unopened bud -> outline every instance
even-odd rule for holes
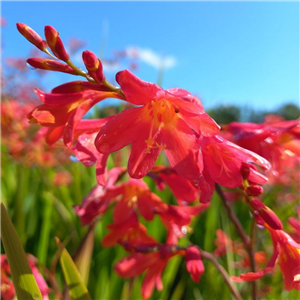
[[[48,25],[46,26],[45,27],[45,35],[48,45],[52,51],[55,56],[60,59],[64,61],[68,61],[69,60],[69,56],[65,49],[62,41],[57,30],[53,27],[49,25]]]
[[[71,74],[76,75],[77,75],[76,71],[75,71],[69,66],[68,65],[54,60],[41,58],[31,58],[27,60],[27,62],[28,64],[35,68],[47,70],[62,72]]]
[[[261,218],[264,222],[268,224],[272,229],[277,230],[282,230],[283,227],[281,222],[277,216],[273,211],[258,200],[254,200],[250,202],[250,204],[255,211]]]
[[[43,51],[47,48],[47,46],[46,42],[42,39],[40,35],[38,34],[31,28],[25,24],[21,23],[17,23],[17,28],[20,33],[30,42],[36,46],[38,48]]]
[[[193,281],[198,282],[199,282],[201,276],[204,271],[204,268],[203,263],[200,256],[200,252],[198,248],[195,246],[191,246],[187,248],[185,257],[186,261],[186,266],[187,270],[190,274]]]
[[[261,194],[262,194],[263,190],[263,188],[261,186],[257,185],[253,185],[248,187],[247,187],[245,192],[246,192],[247,195],[252,196],[257,196]]]
[[[90,76],[98,82],[100,83],[104,80],[103,67],[101,62],[97,57],[92,51],[87,50],[82,53],[82,57],[85,65],[88,71]]]
[[[241,174],[243,178],[244,179],[248,179],[250,173],[250,169],[255,169],[257,168],[253,165],[243,162],[242,163],[240,169]]]

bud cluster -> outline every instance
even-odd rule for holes
[[[241,188],[245,194],[246,200],[249,205],[257,223],[264,226],[264,222],[273,229],[276,230],[280,230],[283,228],[281,222],[275,213],[269,208],[260,201],[256,197],[260,196],[263,192],[263,187],[257,184],[261,181],[255,181],[253,177],[251,177],[251,172],[258,170],[254,165],[244,163],[241,167],[241,173],[244,179]]]

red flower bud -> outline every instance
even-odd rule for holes
[[[50,48],[55,56],[60,59],[64,61],[68,61],[69,60],[69,56],[65,49],[62,41],[60,37],[58,31],[56,31],[56,29],[51,26],[47,25],[49,26],[45,26],[45,34],[46,40]]]
[[[30,42],[36,46],[38,48],[43,51],[47,48],[47,45],[45,41],[31,28],[25,24],[21,23],[17,23],[17,28],[20,33]]]
[[[192,246],[187,248],[185,257],[186,261],[186,266],[187,270],[190,274],[193,281],[198,282],[199,282],[200,278],[200,277],[204,271],[204,267],[202,261],[200,257],[200,253],[199,249],[195,246]]]
[[[41,58],[31,58],[27,60],[27,62],[28,64],[35,68],[47,70],[56,71],[77,75],[77,73],[69,66],[68,65],[54,60]]]
[[[87,50],[82,53],[82,57],[85,65],[88,71],[90,76],[98,82],[100,83],[104,80],[103,67],[101,62],[97,57],[92,51]]]
[[[262,194],[263,190],[263,188],[261,186],[257,185],[254,185],[247,187],[246,192],[247,195],[252,196],[258,196],[258,195]]]
[[[263,221],[269,225],[272,229],[277,230],[282,230],[283,227],[281,222],[277,216],[273,211],[258,200],[254,200],[250,202],[250,204],[255,211],[255,213],[259,215]]]

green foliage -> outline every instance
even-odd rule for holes
[[[43,299],[37,284],[34,276],[30,267],[25,253],[16,231],[11,221],[4,205],[1,202],[1,238],[3,245],[10,267],[13,282],[18,299],[31,300],[36,300]]]
[[[241,110],[238,106],[232,105],[222,105],[214,109],[208,110],[207,109],[207,113],[219,124],[227,124],[234,121],[239,121],[241,116]]]
[[[75,264],[72,258],[58,238],[56,238],[56,242],[59,248],[60,256],[60,262],[63,274],[68,287],[68,291],[72,300],[91,300],[91,298],[85,285]]]
[[[297,106],[293,104],[286,104],[279,108],[278,113],[278,114],[282,116],[287,120],[292,120],[296,119],[300,117],[300,110],[299,106]]]

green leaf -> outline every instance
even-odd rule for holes
[[[20,241],[16,231],[11,221],[4,205],[1,202],[1,236],[3,245],[11,271],[11,275],[18,299],[27,300],[34,300],[43,299],[36,281],[28,262],[25,252]]]
[[[90,267],[92,259],[92,255],[94,246],[94,225],[91,225],[77,252],[74,257],[74,260],[80,274],[83,280],[84,284],[88,284],[89,275],[90,271]]]
[[[56,238],[56,242],[61,252],[60,262],[64,276],[66,282],[69,289],[69,293],[72,300],[91,300],[91,298],[87,289],[84,283],[74,262],[62,243],[60,242],[58,238]]]

